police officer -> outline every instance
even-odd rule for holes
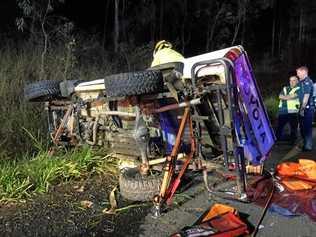
[[[279,105],[278,120],[278,127],[276,133],[277,138],[278,140],[282,140],[282,134],[284,126],[288,123],[290,124],[291,132],[290,139],[291,143],[295,143],[297,137],[298,119],[299,106],[300,104],[298,96],[298,89],[299,91],[298,82],[298,78],[295,76],[291,76],[289,79],[289,86],[284,86],[279,96],[280,101]]]
[[[300,80],[299,85],[300,88],[299,93],[300,106],[299,115],[299,119],[300,129],[301,135],[303,139],[303,146],[302,150],[305,151],[311,151],[312,149],[312,126],[314,110],[313,91],[313,82],[308,75],[308,69],[306,66],[302,66],[296,69],[296,71],[297,75]]]

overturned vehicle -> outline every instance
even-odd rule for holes
[[[57,146],[76,146],[84,144],[107,147],[114,156],[120,160],[120,194],[130,200],[144,201],[153,200],[158,210],[162,204],[171,202],[184,174],[187,169],[200,170],[218,169],[222,168],[236,172],[236,192],[234,196],[240,199],[245,199],[246,177],[246,165],[261,165],[268,156],[275,141],[275,138],[246,53],[240,45],[184,59],[180,62],[164,64],[141,71],[107,76],[103,79],[88,81],[39,81],[25,87],[25,98],[32,102],[45,102],[45,108],[48,113],[48,128],[53,143]]]

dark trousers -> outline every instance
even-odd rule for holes
[[[311,150],[313,141],[312,140],[312,125],[314,114],[314,110],[313,108],[309,108],[304,110],[304,116],[299,116],[300,132],[303,139],[303,150]]]
[[[277,141],[278,140],[282,140],[283,137],[282,136],[284,127],[288,122],[290,125],[291,132],[290,134],[290,138],[291,142],[295,142],[295,141],[297,137],[298,119],[298,114],[296,113],[289,113],[287,114],[280,114],[278,117],[278,126],[276,132]]]

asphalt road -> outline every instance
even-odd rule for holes
[[[223,199],[213,200],[205,190],[203,183],[199,183],[185,192],[184,195],[191,198],[179,205],[176,205],[165,213],[158,219],[153,219],[150,212],[145,218],[143,222],[139,227],[138,236],[146,236],[158,237],[167,236],[178,231],[182,228],[193,224],[198,218],[206,210],[216,202],[225,203],[236,208],[241,213],[247,214],[248,216],[247,220],[253,225],[257,223],[262,213],[262,208],[253,203],[249,204],[246,204],[234,201],[228,201]],[[289,218],[267,211],[257,235],[262,237],[267,236],[272,237],[276,236],[297,237],[309,237],[316,236],[316,223],[312,221],[306,216],[298,216],[293,218]],[[265,163],[266,168],[270,170],[274,168],[279,162],[286,161],[294,161],[300,158],[316,159],[316,148],[310,153],[301,153],[298,148],[285,143],[280,143],[273,148],[271,156]],[[316,144],[316,140],[314,136],[314,144]],[[316,134],[316,130],[314,130],[314,135]]]

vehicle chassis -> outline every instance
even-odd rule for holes
[[[250,122],[248,118],[249,112],[243,104],[243,99],[237,85],[236,78],[234,71],[234,63],[228,57],[222,57],[217,59],[205,60],[194,63],[191,68],[191,79],[188,85],[176,95],[176,103],[157,107],[150,102],[163,94],[159,94],[151,97],[150,95],[138,96],[134,104],[136,107],[136,113],[124,112],[109,109],[105,112],[106,116],[122,116],[135,118],[134,137],[141,154],[141,163],[139,166],[139,173],[146,176],[151,166],[164,162],[163,169],[163,177],[159,193],[153,197],[155,216],[159,216],[163,205],[172,203],[172,199],[178,187],[185,172],[188,168],[192,168],[196,170],[201,170],[207,173],[209,163],[213,163],[201,151],[201,123],[210,120],[210,111],[204,111],[203,103],[207,102],[214,109],[213,114],[217,121],[218,127],[218,135],[220,143],[220,149],[223,153],[218,156],[223,158],[223,167],[227,170],[234,170],[236,179],[236,192],[230,195],[232,198],[247,202],[246,188],[247,184],[246,171],[246,163],[252,163],[245,159],[245,147],[243,142],[245,139],[252,140],[256,140],[255,136],[249,132]],[[146,153],[146,145],[148,142],[148,136],[143,117],[147,115],[160,113],[174,110],[178,110],[183,111],[180,124],[171,153],[163,159],[156,159],[160,162],[150,161]],[[59,124],[50,128],[53,143],[59,145],[67,122],[71,114],[76,112],[76,106],[72,102],[66,101],[51,101],[46,103],[46,108],[49,114],[49,124],[57,124],[55,120],[51,115],[53,111],[59,110],[64,112],[63,118]],[[224,84],[220,83],[212,83],[206,78],[205,83],[201,83],[200,71],[212,65],[221,65],[224,69],[226,81]],[[180,155],[180,147],[183,137],[185,128],[189,128],[190,151],[184,154],[184,161],[179,169],[177,166],[177,160]],[[109,99],[99,98],[89,103],[97,106],[102,105],[106,102],[118,100],[120,98],[111,98]],[[96,129],[93,125],[93,140],[88,142],[91,145],[96,145]],[[215,193],[215,190],[210,189],[206,183],[208,191]],[[71,135],[67,143],[76,143],[71,140]],[[272,135],[273,143],[275,138],[272,131]],[[95,127],[98,119],[94,121]],[[212,94],[212,100],[209,99]],[[264,160],[260,160],[260,164]]]

